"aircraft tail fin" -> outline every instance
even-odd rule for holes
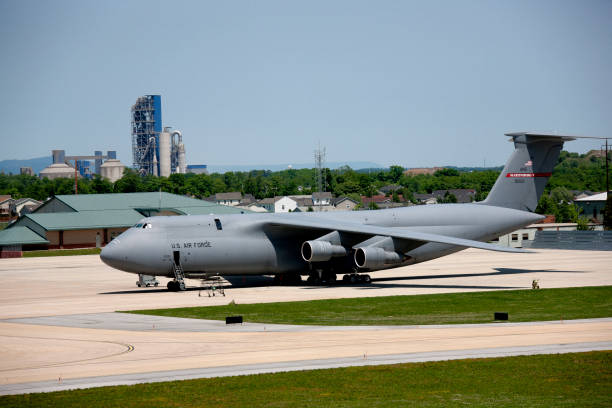
[[[561,150],[565,141],[574,140],[578,137],[529,133],[522,132],[520,133],[508,133],[515,146],[515,150],[509,159],[489,194],[482,204],[509,208],[533,212],[537,205],[559,156]]]

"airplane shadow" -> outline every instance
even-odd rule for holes
[[[400,277],[378,278],[372,278],[372,281],[380,282],[389,281],[411,280],[434,279],[454,278],[471,277],[494,276],[536,273],[585,273],[582,271],[567,271],[547,269],[524,269],[502,268],[492,268],[497,272],[472,273],[454,274],[432,275],[408,276]]]
[[[305,282],[283,286],[305,286],[304,289],[318,289],[335,288],[339,286],[346,287],[353,287],[361,289],[416,288],[463,289],[473,289],[477,290],[496,289],[519,289],[528,287],[477,285],[412,284],[408,283],[384,283],[390,282],[437,279],[460,278],[495,276],[537,273],[585,273],[582,271],[570,271],[547,269],[525,269],[503,268],[493,268],[495,272],[453,274],[425,275],[377,278],[372,278],[371,284],[355,284],[345,283],[341,281],[334,285],[310,285]],[[233,276],[224,278],[231,284],[225,289],[238,288],[261,287],[273,285],[273,278],[269,276]],[[103,295],[122,294],[134,294],[167,292],[168,290],[164,287],[156,287],[154,288],[141,288],[130,290],[107,292],[98,293]],[[190,286],[185,289],[189,292],[196,291],[203,291],[202,296],[208,296],[204,287],[195,287]]]

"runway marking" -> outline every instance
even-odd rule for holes
[[[129,353],[135,350],[134,346],[130,344],[120,342],[100,340],[91,340],[77,339],[61,338],[45,337],[23,336],[15,336],[0,334],[0,337],[43,340],[50,340],[69,341],[89,343],[102,343],[118,345],[126,348],[120,352],[92,358],[54,363],[40,365],[28,367],[24,367],[5,369],[0,369],[0,372],[15,371],[61,366],[69,366],[78,363],[89,362],[105,358],[114,357]]]
[[[330,348],[342,348],[347,347],[337,335],[344,333],[336,331],[333,338],[318,339],[317,344],[310,345],[296,344],[295,341],[301,341],[295,336],[304,332],[283,332],[292,336],[282,342],[289,343],[284,346],[265,346],[258,345],[255,349],[243,350],[226,350],[221,352],[214,347],[219,341],[186,341],[177,339],[164,341],[138,341],[142,343],[154,346],[160,344],[160,354],[166,349],[163,345],[172,344],[179,345],[183,344],[208,346],[211,350],[173,352],[172,358],[194,358],[210,356],[226,356],[247,355],[255,353],[264,353],[275,350],[281,352],[318,349],[323,342]],[[491,333],[457,335],[453,336],[448,333],[442,333],[420,337],[405,336],[401,338],[394,337],[387,340],[378,338],[370,331],[363,331],[364,336],[360,345],[366,349],[383,344],[424,344],[434,341],[462,340],[475,337],[492,341],[497,338],[501,339],[528,335],[532,336],[556,334],[582,333],[583,328],[560,324],[559,329],[550,331],[538,330],[528,332],[491,334]],[[135,349],[133,345],[125,343],[110,341],[97,341],[74,339],[15,336],[3,336],[7,337],[77,341],[115,344],[127,347],[124,351],[99,357],[24,368],[4,370],[0,371],[14,371],[57,366],[68,366],[85,363],[90,366],[108,363],[96,360],[127,354]],[[252,333],[243,333],[250,338],[238,341],[225,339],[223,344],[247,347],[257,341],[259,337],[268,333]],[[149,354],[146,361],[158,361],[168,359],[168,354],[157,355]],[[132,362],[141,360],[135,357],[122,359],[121,362]],[[382,357],[389,353],[379,353],[368,351],[369,355]],[[549,346],[559,344],[554,342],[539,344],[541,346]],[[458,351],[471,349],[458,347],[451,349]],[[418,334],[416,330],[405,334]],[[328,332],[314,332],[321,334],[333,334]],[[372,333],[373,339],[366,334]],[[506,326],[510,329],[518,326]],[[444,330],[432,328],[428,330]],[[606,333],[611,329],[604,329]],[[426,326],[420,329],[428,329]]]

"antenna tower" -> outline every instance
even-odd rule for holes
[[[315,165],[316,169],[316,173],[317,191],[320,192],[324,192],[326,187],[325,183],[326,181],[324,175],[324,169],[326,157],[326,152],[325,147],[321,148],[320,142],[318,148],[314,153]]]

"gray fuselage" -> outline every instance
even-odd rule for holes
[[[539,220],[544,217],[529,212],[474,203],[470,204],[448,204],[415,206],[384,210],[367,211],[270,214],[248,214],[156,217],[146,218],[119,236],[103,249],[101,257],[104,262],[113,267],[127,272],[173,277],[173,262],[179,262],[187,276],[216,275],[245,275],[294,273],[307,274],[314,266],[304,260],[301,253],[301,246],[305,241],[314,240],[335,229],[288,228],[284,225],[275,225],[274,220],[313,220],[314,216],[318,222],[323,224],[327,221],[346,222],[397,229],[423,232],[485,242]],[[430,242],[420,243],[416,247],[401,251],[405,256],[401,263],[382,266],[374,269],[387,269],[427,261],[462,250],[462,246]],[[352,258],[351,247],[372,238],[371,234],[344,234],[343,245],[350,250],[342,260],[334,259],[335,269],[340,273],[351,273]]]

